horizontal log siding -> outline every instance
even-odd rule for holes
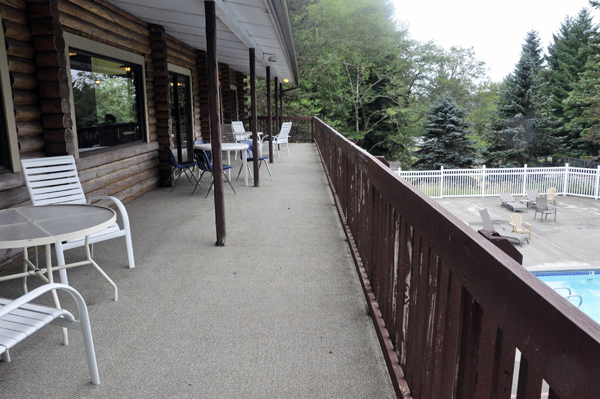
[[[112,177],[108,179],[99,177],[93,178],[91,182],[82,180],[84,191],[88,194],[100,192],[115,196],[124,202],[128,202],[142,195],[148,185],[155,187],[158,170],[155,164],[155,173],[150,173],[139,165],[144,162],[138,155],[147,153],[147,157],[158,159],[154,94],[154,67],[150,44],[150,31],[148,24],[103,1],[91,0],[58,0],[59,20],[65,31],[130,52],[143,55],[145,64],[149,130],[148,133],[150,144],[138,143],[125,147],[83,157],[78,160],[78,169],[81,176],[95,175],[88,173],[87,168],[104,168],[112,173]],[[139,190],[134,189],[137,185]],[[94,179],[99,179],[96,183]]]
[[[0,9],[6,40],[6,44],[21,158],[35,158],[47,156],[46,152],[53,152],[68,149],[68,141],[72,139],[70,105],[62,100],[71,96],[67,86],[58,83],[63,82],[66,75],[66,57],[60,57],[60,50],[64,48],[64,41],[60,35],[63,30],[89,39],[144,56],[145,60],[149,131],[149,143],[138,143],[113,150],[87,156],[77,160],[78,169],[84,190],[88,195],[113,195],[126,203],[159,186],[158,149],[154,92],[154,70],[150,47],[150,32],[148,24],[102,0],[63,0],[43,2],[38,1],[29,3],[23,0],[0,0]],[[0,176],[0,208],[27,205],[30,201],[21,173],[5,173]],[[0,253],[0,272],[19,263],[19,251],[5,251]],[[33,17],[44,22],[35,25],[29,20]],[[56,17],[56,23],[46,21],[51,17]]]
[[[441,206],[403,180],[377,160],[321,121],[315,120],[315,139],[324,163],[379,337],[399,398],[510,398],[516,349],[521,352],[517,397],[541,398],[542,378],[550,385],[550,398],[598,398],[600,338],[600,326],[564,300],[536,277]]]
[[[199,81],[198,87],[199,91],[200,120],[201,128],[201,138],[205,140],[210,140],[210,125],[209,108],[208,85],[206,52],[199,50],[197,53],[197,69]]]
[[[0,2],[0,9],[5,38],[14,108],[19,146],[20,158],[30,158],[43,156],[44,141],[41,120],[41,110],[38,87],[38,82],[35,64],[35,54],[32,42],[32,35],[26,10],[26,2],[6,0]],[[4,175],[0,179],[0,190],[8,190],[23,185],[22,179],[12,179]],[[22,196],[12,196],[11,204]],[[2,201],[2,209],[7,207]]]
[[[236,72],[237,95],[238,97],[238,120],[242,121],[248,118],[248,93],[249,93],[247,85],[247,76],[240,72]]]
[[[230,85],[236,82],[231,82],[230,75],[231,77],[229,65],[219,63],[219,74],[221,90],[220,94],[221,96],[222,110],[221,108],[222,116],[222,123],[231,123],[232,119],[233,105],[231,101],[231,90]]]

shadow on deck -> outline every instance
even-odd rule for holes
[[[70,269],[70,284],[82,294],[89,307],[101,381],[98,387],[90,385],[80,333],[70,332],[71,345],[62,347],[60,328],[49,327],[32,336],[11,351],[13,362],[0,364],[0,396],[26,398],[102,397],[253,398],[395,398],[392,386],[322,166],[313,143],[290,145],[291,158],[283,154],[271,167],[276,181],[271,182],[265,169],[261,169],[261,188],[243,187],[243,179],[234,182],[237,195],[225,184],[227,247],[215,247],[214,201],[204,197],[209,184],[192,196],[192,187],[181,179],[174,190],[158,188],[128,204],[137,268],[126,269],[126,254],[123,239],[95,245],[95,259],[119,286],[119,302],[113,302],[111,287],[90,267]],[[2,283],[2,296],[17,297],[22,293],[19,280]],[[70,298],[61,297],[64,308],[75,310]],[[84,253],[74,249],[69,256],[74,260]],[[37,280],[30,279],[30,289],[40,284]]]

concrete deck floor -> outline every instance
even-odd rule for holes
[[[523,221],[532,224],[532,238],[529,244],[524,243],[522,247],[515,243],[516,247],[523,255],[523,266],[532,271],[581,270],[600,269],[600,200],[570,196],[559,196],[556,200],[557,211],[556,222],[551,215],[541,222],[539,213],[534,221],[535,211],[531,206],[527,213],[521,212]],[[479,214],[480,209],[487,208],[496,230],[501,231],[511,231],[511,227],[508,222],[512,210],[502,206],[498,195],[488,197],[476,197],[436,199],[440,204],[474,229],[479,230],[484,227]],[[519,196],[514,197],[518,200],[524,198]]]
[[[136,269],[127,269],[123,239],[96,245],[94,258],[119,286],[119,302],[113,302],[112,289],[91,266],[69,270],[70,282],[88,302],[101,381],[99,386],[90,385],[80,332],[70,331],[70,346],[62,346],[60,328],[48,326],[11,350],[12,363],[0,363],[0,398],[391,398],[395,396],[326,179],[314,144],[291,144],[289,157],[284,153],[271,167],[276,181],[271,182],[263,166],[260,188],[244,187],[242,179],[234,182],[237,195],[225,184],[227,247],[215,247],[214,203],[212,193],[205,199],[206,188],[192,196],[190,183],[180,180],[174,191],[159,188],[126,205],[132,224]],[[20,280],[1,283],[2,296],[13,298],[21,295]],[[62,306],[74,311],[75,306],[68,296],[61,296]],[[80,259],[83,251],[71,250],[66,261]],[[30,289],[40,284],[38,279],[30,279]]]

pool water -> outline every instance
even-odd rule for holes
[[[579,309],[600,324],[600,286],[600,271],[574,271],[572,272],[542,272],[534,273],[537,277],[553,289],[560,287],[570,288],[572,295],[580,295],[583,300]],[[570,293],[565,289],[558,289],[555,291],[564,297]],[[576,306],[579,304],[579,298],[572,297],[567,299]]]

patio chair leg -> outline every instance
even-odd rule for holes
[[[225,182],[226,180],[234,192],[234,194],[237,194],[230,180],[228,179],[225,171],[223,171],[225,179]]]
[[[174,181],[172,186],[171,193],[174,189],[174,186],[175,188],[177,182],[181,176],[181,173],[183,172],[180,171],[178,176],[177,177]]]
[[[213,187],[214,183],[214,178],[213,181],[212,181],[206,196],[204,197],[207,198],[209,194]]]
[[[171,172],[170,175],[163,188],[166,188],[167,184],[168,186],[169,180],[170,182],[173,178],[173,168],[171,168]]]
[[[262,159],[261,164],[263,163],[265,164],[272,181],[273,181],[273,177],[269,166],[268,163],[263,160]],[[260,169],[260,165],[259,163],[259,167]]]
[[[201,191],[202,189],[202,187],[200,183],[200,180],[197,180],[197,182],[192,193],[192,195],[193,195],[198,187],[200,187]]]

